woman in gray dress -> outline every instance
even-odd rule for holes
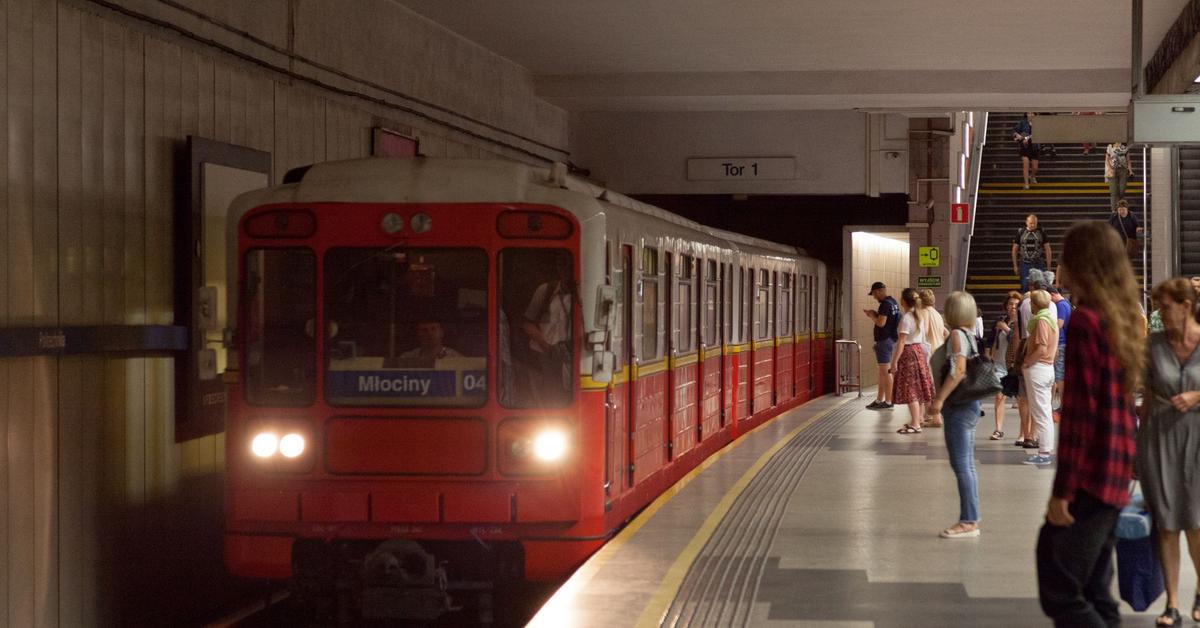
[[[1200,404],[1200,324],[1196,319],[1196,296],[1188,280],[1176,277],[1155,287],[1154,295],[1160,305],[1164,331],[1151,334],[1147,344],[1148,353],[1146,385],[1145,417],[1138,431],[1137,458],[1139,476],[1159,534],[1159,545],[1167,597],[1167,609],[1158,619],[1158,625],[1171,626],[1180,624],[1177,599],[1180,564],[1180,531],[1186,535],[1193,565],[1200,573]],[[1200,591],[1195,595],[1192,619],[1200,622]]]

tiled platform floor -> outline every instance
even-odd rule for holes
[[[993,426],[990,406],[977,432],[983,534],[977,539],[940,540],[936,533],[956,520],[958,506],[955,480],[949,466],[940,429],[926,429],[923,434],[902,436],[894,432],[907,418],[906,409],[878,412],[862,409],[844,421],[815,454],[798,483],[779,490],[780,500],[790,498],[765,556],[747,615],[735,624],[808,627],[1049,626],[1037,604],[1033,550],[1054,471],[1020,464],[1026,453],[1012,445],[1012,439],[988,441]],[[747,469],[785,435],[819,413],[837,406],[862,408],[867,400],[825,397],[775,419],[697,476],[631,534],[626,534],[584,566],[534,619],[534,625],[607,626],[658,625],[688,565],[680,565],[677,556],[697,538],[712,510]],[[1165,598],[1161,598],[1149,611],[1139,614],[1124,606],[1126,626],[1152,626]],[[1185,558],[1181,587],[1185,615],[1196,580]],[[1017,412],[1008,411],[1006,433],[1013,433]],[[691,625],[730,625],[729,617],[718,623],[711,618]]]

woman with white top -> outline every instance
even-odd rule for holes
[[[914,288],[906,288],[902,291],[900,303],[903,314],[897,328],[897,349],[893,354],[890,371],[894,376],[893,397],[895,404],[908,404],[910,415],[909,421],[896,432],[902,434],[916,434],[921,432],[920,422],[924,416],[925,406],[933,399],[933,388],[927,356],[923,345],[925,341],[924,329],[927,312],[923,311],[921,297]]]

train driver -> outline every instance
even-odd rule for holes
[[[461,357],[461,353],[452,348],[444,346],[444,330],[440,321],[432,320],[419,320],[415,329],[415,335],[418,346],[402,353],[399,358],[419,358],[436,360],[446,358]]]
[[[530,375],[530,390],[538,406],[562,405],[568,401],[573,377],[571,339],[573,297],[575,292],[571,277],[571,260],[569,256],[555,256],[552,279],[540,285],[536,289],[524,314],[521,328],[529,338],[533,356]]]

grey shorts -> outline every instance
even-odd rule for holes
[[[1060,382],[1064,381],[1065,369],[1065,344],[1060,344],[1057,349],[1054,365],[1055,381]]]
[[[894,339],[890,338],[874,342],[874,351],[878,365],[882,365],[889,364],[891,361],[896,342]]]

